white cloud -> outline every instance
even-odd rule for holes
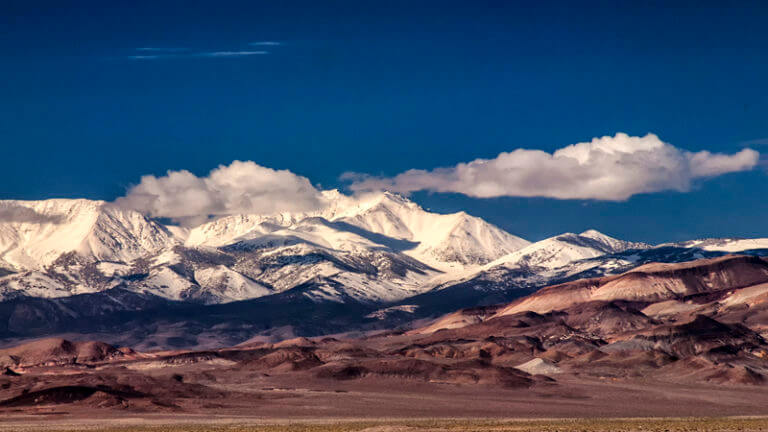
[[[281,42],[273,41],[259,41],[257,42],[253,42],[249,43],[249,45],[254,46],[279,46],[283,44]]]
[[[119,198],[115,203],[120,206],[137,210],[153,217],[163,217],[172,219],[186,226],[194,226],[215,217],[234,214],[267,214],[286,211],[309,211],[321,208],[325,204],[322,195],[305,177],[299,176],[287,170],[276,170],[264,167],[252,162],[233,161],[229,166],[221,165],[204,177],[199,177],[186,170],[168,171],[165,176],[157,177],[151,175],[143,176],[139,184],[130,188],[125,197]]]
[[[748,148],[731,155],[702,151],[694,153],[682,150],[662,141],[653,133],[639,138],[619,133],[612,137],[608,136],[568,146],[551,153],[538,150],[520,149],[499,154],[495,159],[480,159],[450,167],[438,168],[430,171],[413,169],[391,178],[368,177],[353,173],[342,176],[353,180],[352,190],[359,191],[385,189],[405,193],[421,190],[440,192],[452,192],[483,198],[506,196],[529,197],[547,197],[561,199],[588,199],[622,201],[636,194],[673,190],[683,192],[688,191],[695,179],[718,176],[726,173],[749,170],[755,167],[759,160],[759,153]]]
[[[343,177],[352,181],[351,189],[359,193],[384,189],[404,193],[422,190],[459,193],[480,198],[508,196],[568,199],[624,200],[636,194],[672,190],[684,192],[690,190],[693,180],[753,169],[759,162],[759,153],[748,148],[731,155],[706,151],[688,152],[663,142],[655,135],[633,137],[621,133],[562,148],[551,154],[540,150],[519,149],[501,154],[493,159],[481,159],[433,170],[410,170],[391,178],[380,178],[347,172]],[[117,205],[134,209],[153,217],[169,218],[187,226],[194,226],[216,217],[235,214],[271,214],[281,212],[305,212],[319,210],[329,204],[328,199],[306,178],[285,170],[274,170],[249,161],[235,161],[228,165],[221,165],[202,178],[186,170],[169,171],[163,176],[143,175],[139,184],[130,188],[125,196],[115,201]],[[0,209],[0,218],[23,219],[33,216],[13,209]]]

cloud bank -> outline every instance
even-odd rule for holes
[[[186,170],[168,171],[165,176],[157,177],[150,175],[143,176],[139,184],[130,188],[125,196],[115,201],[116,205],[137,210],[152,217],[169,218],[185,226],[195,226],[217,217],[235,214],[268,214],[282,212],[294,212],[309,211],[321,208],[325,205],[322,194],[313,186],[307,178],[297,175],[287,170],[276,170],[264,167],[249,161],[235,161],[228,165],[222,165],[211,171],[207,176],[199,177]]]
[[[421,190],[458,193],[473,197],[486,198],[506,196],[621,201],[637,194],[671,190],[683,192],[690,190],[694,181],[733,172],[750,170],[759,164],[760,153],[747,148],[733,154],[712,153],[708,151],[688,152],[664,142],[652,133],[639,138],[620,133],[568,146],[551,153],[538,150],[520,149],[503,153],[493,159],[481,159],[433,170],[410,170],[390,178],[373,177],[362,174],[348,173],[341,177],[352,181],[350,189],[358,194],[383,190],[405,193]],[[138,184],[130,188],[125,196],[115,201],[116,205],[137,210],[152,217],[169,218],[185,226],[195,226],[218,217],[236,214],[272,214],[282,212],[305,212],[323,209],[330,204],[330,195],[325,195],[306,178],[285,170],[274,170],[249,161],[235,161],[228,165],[221,165],[202,178],[186,170],[169,171],[163,176],[144,175]],[[23,220],[36,217],[21,209],[0,208],[0,219]]]
[[[662,141],[653,133],[638,138],[620,132],[612,137],[608,136],[564,147],[551,154],[540,150],[520,149],[499,154],[495,159],[480,159],[450,167],[427,170],[412,169],[391,178],[372,177],[355,173],[347,173],[341,177],[353,181],[350,187],[354,191],[367,191],[384,189],[402,193],[425,191],[458,193],[473,197],[486,198],[506,196],[525,197],[544,197],[560,199],[586,199],[622,201],[636,194],[673,190],[683,192],[690,190],[693,180],[713,177],[732,172],[751,170],[759,161],[759,153],[748,148],[734,154],[711,153],[707,151],[687,152]]]

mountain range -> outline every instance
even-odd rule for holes
[[[167,224],[109,202],[85,200],[0,201],[0,336],[10,343],[26,338],[72,333],[100,335],[102,340],[148,348],[221,346],[259,337],[269,339],[407,326],[461,308],[513,301],[542,287],[580,279],[617,275],[651,262],[682,262],[734,253],[763,256],[768,250],[768,239],[707,239],[657,245],[619,240],[594,230],[564,234],[532,243],[466,213],[435,214],[402,196],[386,192],[351,197],[335,191],[324,191],[327,206],[315,212],[225,216],[190,228]]]

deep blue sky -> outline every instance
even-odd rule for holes
[[[337,178],[345,171],[392,175],[408,169],[446,166],[523,147],[549,151],[601,135],[654,133],[667,142],[684,149],[736,152],[755,139],[754,149],[768,154],[768,7],[748,2],[564,2],[482,2],[265,1],[87,2],[4,0],[0,6],[0,143],[3,161],[0,173],[0,198],[33,199],[72,197],[115,199],[144,174],[162,174],[169,169],[188,169],[202,176],[219,164],[238,159],[291,170],[325,187],[344,186]],[[579,231],[592,227],[622,238],[655,242],[707,236],[768,236],[768,178],[763,167],[751,172],[726,175],[700,184],[692,192],[642,195],[623,203],[506,198],[480,200],[456,195],[418,193],[414,197],[425,206],[438,211],[466,210],[521,236],[535,240],[564,231]],[[144,61],[128,59],[140,47],[183,48],[198,52],[268,49],[271,54],[226,58],[180,56]],[[280,46],[252,47],[254,41],[280,41]]]

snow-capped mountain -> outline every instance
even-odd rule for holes
[[[369,201],[354,215],[343,215],[336,220],[342,223],[347,223],[365,230],[409,242],[400,246],[406,254],[440,269],[453,269],[467,265],[485,264],[501,256],[527,246],[530,242],[510,234],[480,219],[462,212],[446,215],[427,212],[416,204],[400,196],[386,192]]]
[[[165,227],[146,218],[138,212],[119,208],[103,201],[56,199],[41,201],[0,201],[0,209],[6,217],[0,221],[0,267],[19,270],[41,269],[52,264],[63,255],[71,252],[88,262],[99,261],[127,262],[159,251],[177,242],[174,235]]]
[[[480,291],[487,293],[503,293],[504,298],[515,298],[515,291],[522,293],[549,285],[577,279],[613,275],[628,271],[639,266],[652,262],[675,263],[719,256],[730,253],[738,253],[758,255],[768,255],[768,239],[710,239],[679,243],[672,243],[653,246],[643,243],[618,240],[594,230],[589,230],[580,234],[566,233],[536,242],[475,269],[456,274],[450,279],[434,286],[431,292],[450,291],[456,295],[456,289]]]
[[[768,238],[748,239],[744,239],[734,238],[730,239],[715,238],[713,239],[702,239],[683,242],[665,244],[660,246],[670,246],[688,248],[695,248],[707,251],[728,252],[738,252],[752,250],[768,249]]]
[[[566,233],[534,243],[502,257],[488,264],[485,268],[493,268],[497,266],[539,269],[551,269],[563,266],[572,262],[625,251],[631,249],[644,249],[651,248],[649,244],[624,241],[613,238],[594,230],[589,230],[580,234]]]
[[[768,253],[768,239],[707,239],[655,246],[620,240],[590,229],[579,234],[567,233],[531,243],[465,213],[433,214],[398,194],[382,193],[351,197],[332,191],[325,191],[327,206],[314,212],[227,216],[189,229],[164,224],[107,202],[82,200],[0,201],[0,337],[33,337],[64,332],[119,332],[132,342],[163,346],[193,345],[212,340],[242,341],[260,332],[278,331],[288,334],[318,334],[366,328],[384,328],[442,314],[458,308],[507,302],[546,286],[577,279],[618,274],[651,262],[679,262],[716,257],[735,252],[756,255]]]
[[[325,191],[328,207],[316,212],[229,216],[189,229],[162,225],[139,214],[104,202],[83,200],[5,201],[2,205],[13,210],[14,220],[0,223],[0,267],[8,274],[0,278],[0,296],[6,298],[22,295],[57,297],[96,292],[120,287],[173,300],[218,303],[261,297],[302,286],[307,297],[319,300],[377,302],[391,302],[419,293],[431,279],[484,264],[529,243],[464,212],[446,215],[427,212],[416,204],[398,195],[382,193],[352,198],[334,191]]]
[[[620,267],[631,264],[627,261],[622,263],[594,261],[598,257],[606,257],[631,250],[642,250],[651,248],[649,244],[619,240],[594,230],[589,230],[580,234],[566,233],[533,243],[503,256],[484,265],[455,274],[453,279],[441,283],[436,289],[474,282],[480,282],[484,285],[491,283],[500,287],[511,286],[519,288],[533,287],[602,265],[606,267]]]
[[[616,239],[591,229],[580,234],[566,233],[533,244],[466,213],[442,214],[431,213],[404,197],[387,192],[351,197],[332,190],[322,193],[327,206],[313,212],[227,216],[190,229],[164,225],[137,212],[100,201],[58,199],[42,201],[0,201],[0,300],[22,297],[55,298],[120,289],[174,301],[213,304],[232,302],[292,292],[316,302],[394,303],[422,294],[464,285],[475,290],[501,291],[536,287],[571,278],[616,273],[650,261],[678,261],[749,249],[756,250],[768,247],[767,240],[709,239],[656,247]]]
[[[415,203],[400,196],[387,192],[367,196],[355,201],[335,191],[326,191],[325,195],[335,204],[319,212],[301,214],[255,215],[241,215],[222,218],[191,230],[186,241],[186,246],[213,246],[218,247],[240,243],[254,247],[287,246],[300,243],[316,245],[323,248],[348,251],[374,248],[401,252],[439,269],[449,269],[475,264],[483,264],[529,244],[526,240],[512,235],[480,219],[462,212],[446,215],[427,212]]]

